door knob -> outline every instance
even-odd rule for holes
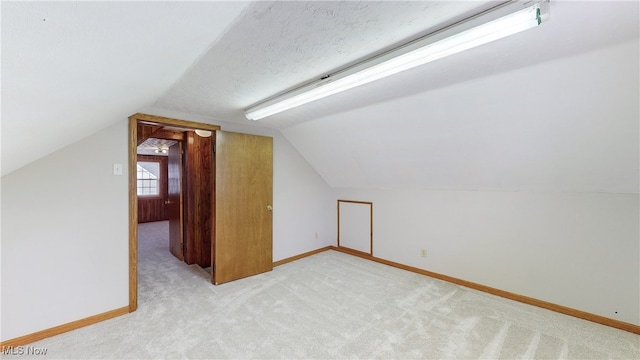
[[[267,209],[268,211],[272,211],[273,209],[274,208],[270,205],[267,205]]]

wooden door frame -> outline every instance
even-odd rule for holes
[[[360,201],[350,200],[346,200],[338,199],[337,202],[337,247],[340,248],[348,249],[355,252],[373,256],[373,202]],[[340,207],[341,203],[349,203],[356,204],[369,205],[369,247],[369,253],[364,252],[346,247],[340,245]]]
[[[188,129],[197,129],[206,130],[214,132],[221,129],[221,126],[178,119],[140,113],[129,116],[128,147],[128,168],[129,184],[128,188],[129,198],[129,312],[136,311],[138,304],[137,292],[138,288],[137,280],[137,275],[138,235],[137,231],[138,215],[137,209],[138,205],[137,198],[137,173],[136,169],[137,157],[137,127],[138,123],[144,123],[178,127]]]

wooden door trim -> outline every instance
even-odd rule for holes
[[[130,116],[129,119],[134,119],[139,122],[147,124],[160,125],[166,125],[190,129],[197,129],[213,131],[219,130],[221,129],[219,125],[208,124],[186,120],[165,117],[141,113],[137,113]]]
[[[129,133],[128,166],[129,182],[128,186],[129,198],[129,312],[134,312],[137,308],[137,232],[138,214],[137,210],[138,206],[137,195],[137,171],[136,167],[137,161],[137,120],[133,116],[129,118]]]
[[[129,197],[129,301],[128,312],[136,311],[138,305],[137,290],[138,286],[137,269],[138,246],[137,242],[138,238],[137,227],[138,220],[137,207],[138,207],[136,181],[137,173],[136,169],[137,155],[137,126],[139,122],[150,124],[173,126],[189,129],[199,129],[213,131],[222,129],[219,125],[215,125],[159,116],[140,113],[129,116],[128,147],[128,163],[129,183],[128,187]]]

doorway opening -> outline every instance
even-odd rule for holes
[[[138,225],[141,220],[157,219],[167,223],[149,227],[152,231],[163,231],[168,230],[170,241],[169,249],[174,256],[181,260],[185,260],[185,245],[183,236],[185,232],[183,219],[185,211],[193,211],[197,204],[187,203],[186,189],[182,181],[184,144],[188,141],[195,142],[184,135],[189,133],[196,137],[195,130],[207,131],[209,136],[221,127],[214,125],[138,113],[129,117],[129,254],[129,312],[135,311],[138,306]],[[166,141],[163,146],[157,146],[158,155],[166,151],[166,162],[167,170],[165,179],[166,183],[162,184],[162,174],[159,174],[158,179],[153,179],[153,167],[138,172],[138,147],[148,139],[155,139]],[[154,193],[146,198],[138,198],[139,185],[146,186],[149,190],[142,191]],[[138,177],[139,172],[144,177],[150,178],[140,184]],[[197,229],[206,229],[208,224],[198,223]],[[166,185],[166,194],[161,191],[163,185]],[[208,196],[213,196],[212,191],[207,191]],[[210,231],[203,236],[213,236]],[[213,208],[210,204],[201,208]],[[158,180],[155,185],[153,180]],[[153,189],[156,184],[158,189]]]
[[[136,311],[138,303],[138,262],[138,213],[136,148],[141,139],[152,137],[160,131],[179,129],[183,134],[184,156],[177,156],[184,161],[184,180],[179,201],[170,204],[179,207],[182,219],[181,238],[170,236],[170,242],[175,243],[176,257],[181,253],[187,264],[196,263],[203,267],[211,264],[211,282],[215,285],[273,270],[273,137],[221,131],[219,126],[137,113],[129,118],[129,277],[129,311]],[[207,136],[194,134],[196,129],[206,131],[210,137],[209,141],[203,140]],[[171,147],[169,153],[169,185],[171,182]]]

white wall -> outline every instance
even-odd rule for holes
[[[639,196],[634,194],[588,193],[540,193],[520,192],[335,189],[336,196],[342,199],[374,202],[373,242],[374,256],[588,312],[640,325],[640,232]],[[421,258],[420,251],[427,248],[427,259]]]
[[[127,121],[116,124],[1,178],[2,194],[2,331],[0,339],[7,340],[129,305],[128,304],[128,242]],[[326,246],[335,244],[335,225],[326,217],[336,205],[331,192],[326,184],[288,142],[278,132],[217,122],[226,130],[274,136],[274,261]],[[120,176],[111,175],[114,162],[124,164],[124,174]],[[182,118],[197,121],[193,115]]]
[[[327,184],[323,180],[281,134],[274,133],[274,179],[273,260],[277,261],[330,245],[335,245],[335,239],[336,229],[333,217],[329,217],[336,207],[336,200]]]
[[[182,118],[219,124],[223,131],[230,131],[269,136],[273,137],[274,148],[273,221],[273,260],[277,261],[323,247],[336,244],[335,239],[336,232],[335,221],[329,214],[335,214],[336,199],[327,184],[288,141],[278,131],[267,129],[212,120],[195,116],[182,117]]]
[[[128,242],[127,131],[126,122],[121,122],[30,164],[1,178],[2,194],[2,254],[2,309],[1,340],[10,339],[122,307],[128,306]],[[112,176],[113,163],[123,164],[124,172],[122,176]]]
[[[336,113],[285,128],[281,131],[335,191],[335,198],[374,202],[374,256],[616,319],[640,325],[640,246],[638,198],[639,181],[640,49],[637,37],[620,43],[456,83],[406,97],[393,98],[346,112]],[[429,251],[426,261],[419,256],[421,247]]]
[[[621,44],[449,85],[445,87],[383,102],[301,123],[282,130],[283,134],[313,166],[331,187],[401,189],[542,191],[638,193],[640,172],[639,140],[640,122],[640,42],[636,39]]]

